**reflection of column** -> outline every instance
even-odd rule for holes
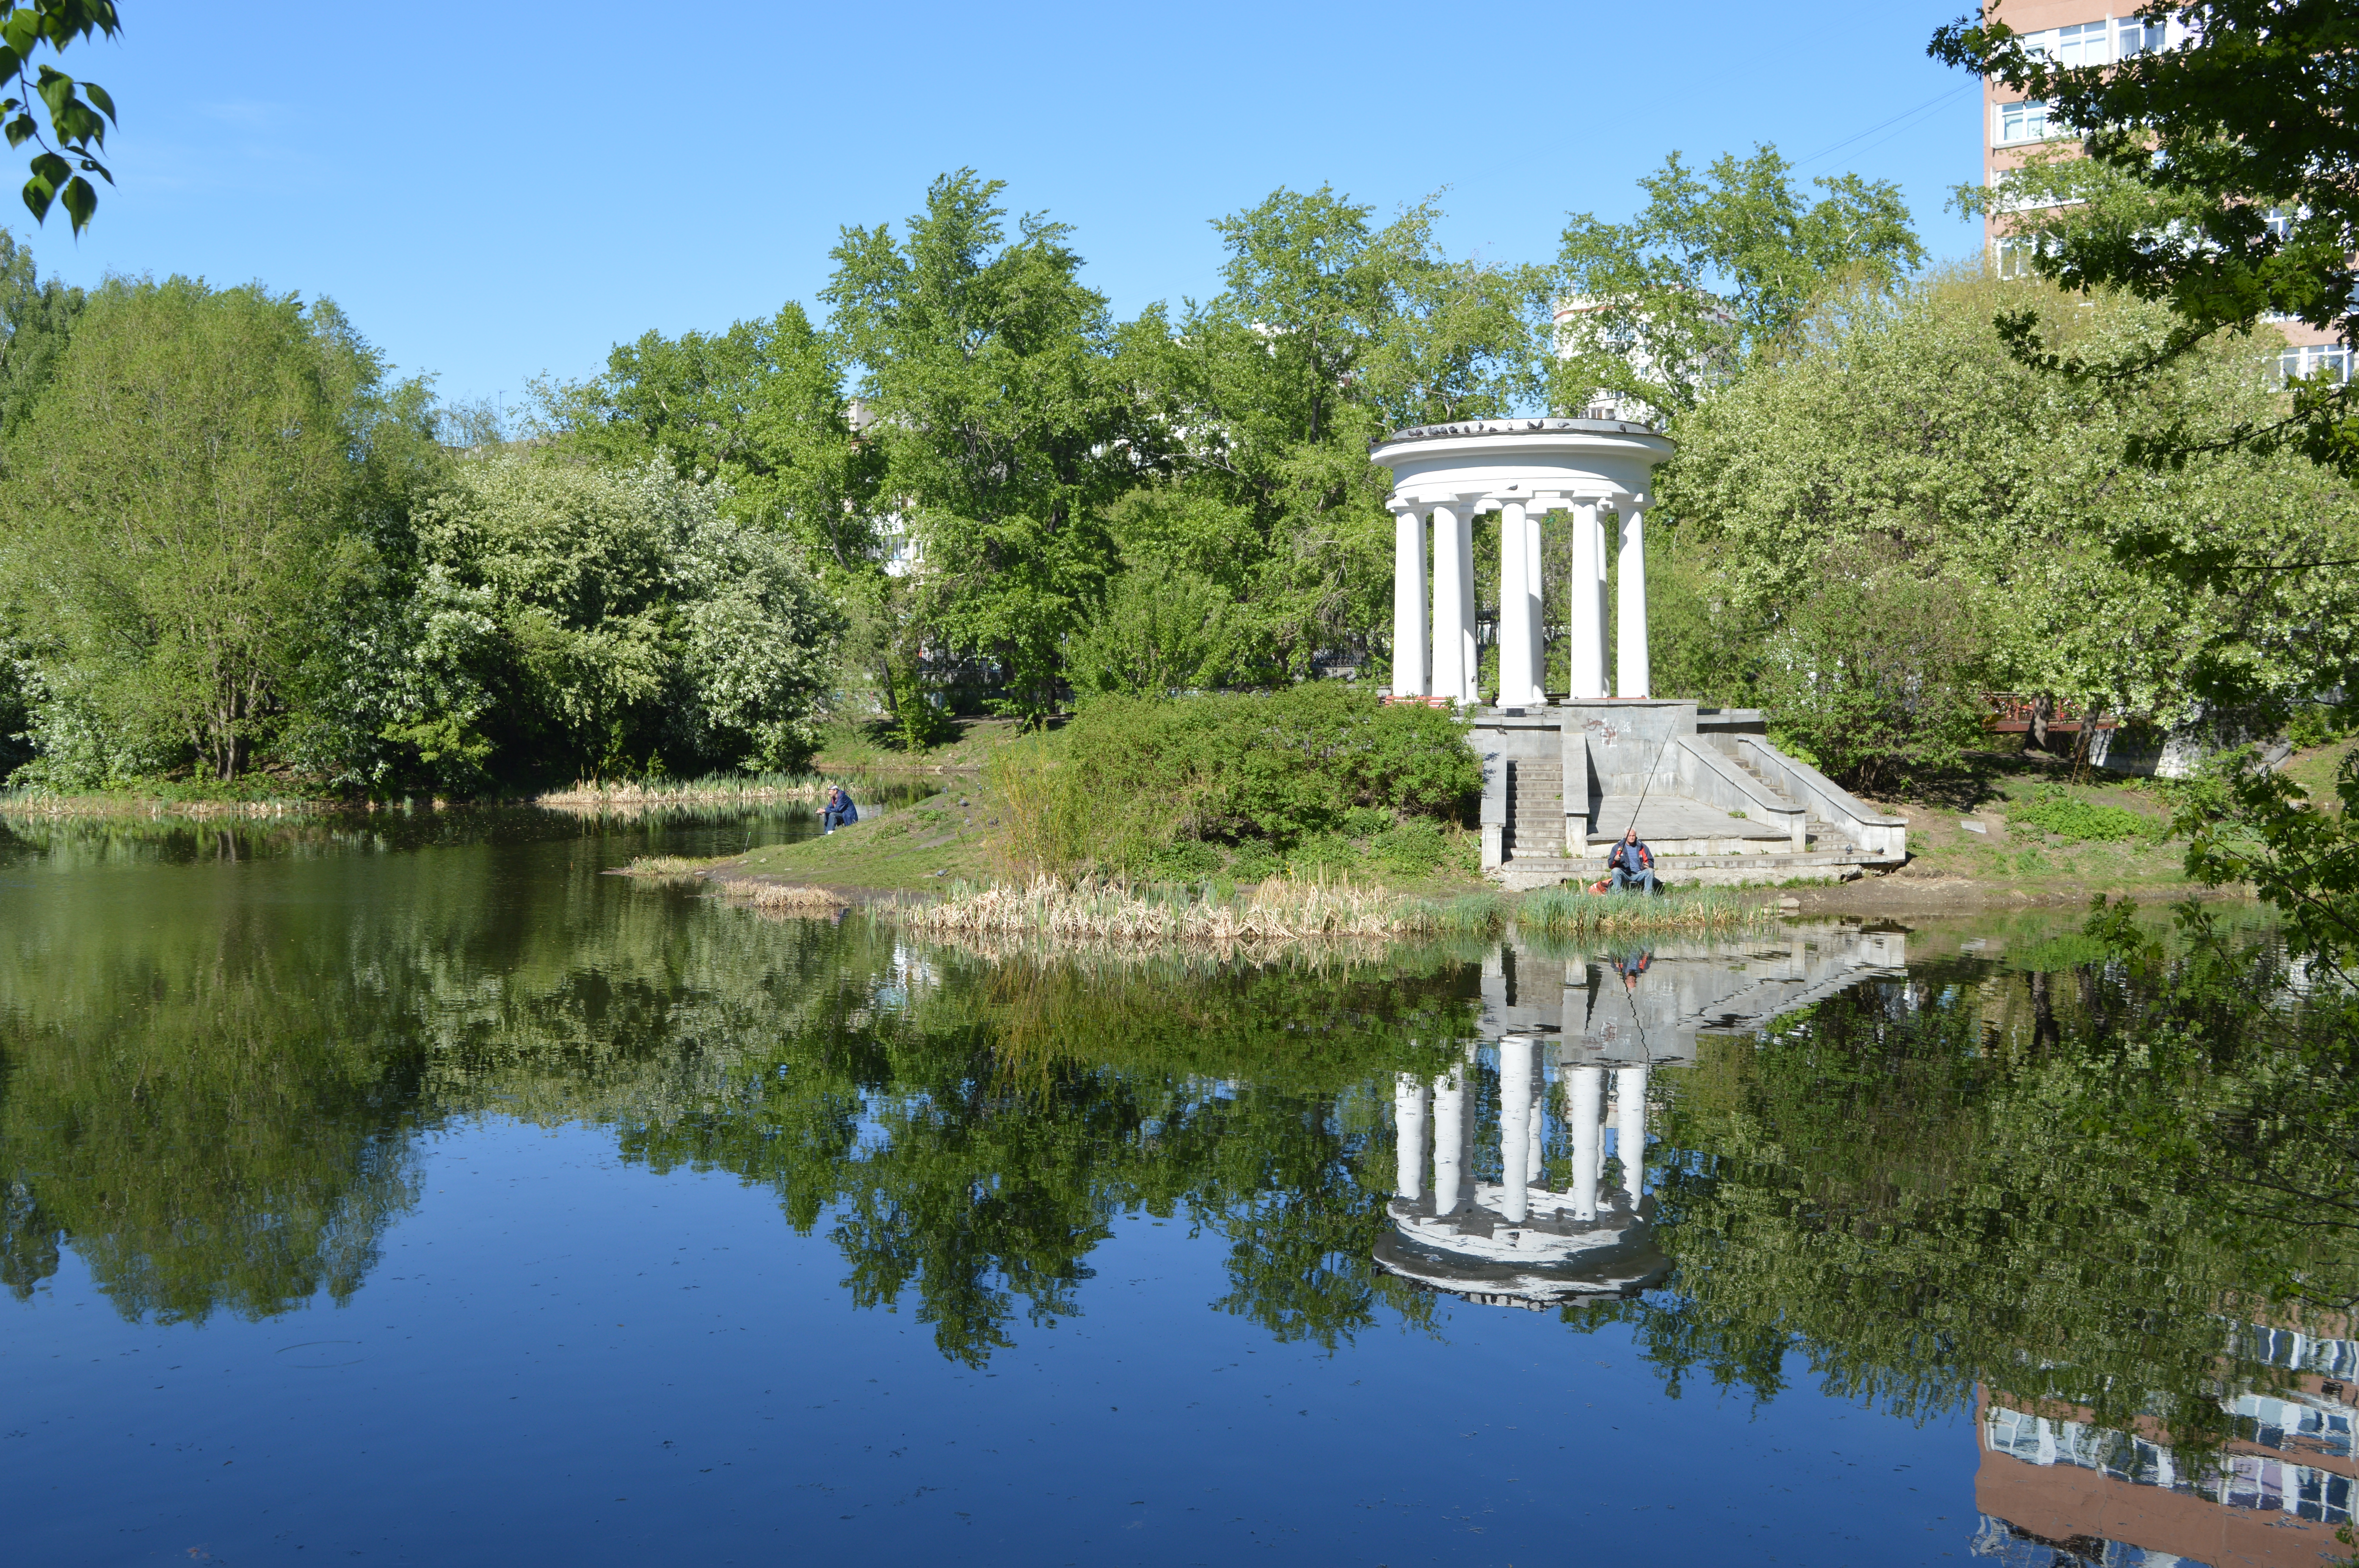
[[[1570,587],[1570,697],[1574,701],[1596,700],[1606,696],[1603,654],[1603,597],[1599,588],[1599,547],[1598,503],[1583,500],[1573,504],[1571,520],[1573,561]]]
[[[1533,1108],[1530,1118],[1526,1167],[1531,1182],[1536,1185],[1544,1184],[1545,1162],[1544,1152],[1547,1097],[1545,1073],[1539,1052],[1536,1049],[1531,1076],[1531,1102]]]
[[[1425,524],[1421,509],[1412,507],[1397,514],[1395,589],[1393,691],[1397,698],[1427,695],[1428,682],[1426,598]]]
[[[1622,533],[1617,589],[1616,694],[1621,698],[1642,698],[1650,696],[1650,681],[1644,557],[1644,501],[1634,495],[1621,503]]]
[[[1647,1067],[1617,1068],[1615,1087],[1619,1111],[1616,1152],[1624,1168],[1624,1186],[1634,1206],[1642,1194],[1646,1127]]]
[[[1601,1159],[1601,1109],[1603,1069],[1593,1066],[1570,1066],[1566,1071],[1569,1122],[1572,1146],[1572,1189],[1576,1220],[1594,1220]]]
[[[1533,1043],[1528,1037],[1507,1036],[1500,1042],[1502,1185],[1504,1189],[1503,1214],[1507,1220],[1520,1225],[1528,1217],[1528,1191],[1530,1184],[1529,1146],[1534,1108],[1532,1092]]]
[[[1471,680],[1464,658],[1472,639],[1472,620],[1464,606],[1472,589],[1470,564],[1455,545],[1461,531],[1462,508],[1447,505],[1435,508],[1433,539],[1431,668],[1430,676],[1430,695],[1459,701]]]
[[[1396,1091],[1397,1155],[1397,1187],[1399,1197],[1413,1201],[1422,1196],[1427,1119],[1428,1088],[1411,1074],[1397,1074]]]
[[[1446,1215],[1455,1211],[1461,1200],[1465,1132],[1464,1067],[1457,1066],[1434,1083],[1432,1123],[1434,1137],[1434,1206],[1436,1214]]]

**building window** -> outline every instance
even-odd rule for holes
[[[2002,146],[2046,139],[2049,135],[2049,105],[2039,100],[2000,104],[1997,109],[1997,142]]]
[[[2118,19],[2116,25],[2117,49],[2115,58],[2125,60],[2146,52],[2158,52],[2165,47],[2165,25],[2160,23],[2147,23],[2135,17]]]
[[[2001,278],[2015,279],[2031,276],[2035,275],[2034,258],[2044,250],[2052,253],[2055,247],[2054,240],[2036,237],[2000,238],[1994,247],[1995,271]]]
[[[2047,46],[2045,51],[2055,63],[2067,69],[2111,64],[2112,53],[2108,46],[2109,23],[2100,20],[2082,25],[2056,28],[2053,44]]]
[[[2313,378],[2339,384],[2349,384],[2352,369],[2352,350],[2343,344],[2292,346],[2285,350],[2278,359],[2280,384],[2296,378]]]

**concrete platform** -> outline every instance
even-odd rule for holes
[[[1545,708],[1475,709],[1469,721],[1469,739],[1484,760],[1483,861],[1485,871],[1513,889],[1598,880],[1610,848],[1634,822],[1656,856],[1658,874],[1675,886],[1840,880],[1906,861],[1906,824],[1854,797],[1810,767],[1770,746],[1759,711],[1704,709],[1690,701],[1637,699],[1560,704]]]

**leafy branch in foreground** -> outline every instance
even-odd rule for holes
[[[2344,756],[2335,783],[2339,811],[2311,801],[2284,774],[2246,764],[2223,777],[2227,810],[2215,817],[2199,797],[2182,809],[2177,827],[2190,836],[2189,871],[2213,885],[2249,881],[2259,897],[2282,911],[2289,922],[2288,942],[2297,952],[2348,974],[2352,957],[2359,952],[2359,751]]]
[[[2031,48],[1990,8],[1938,30],[1928,53],[2047,103],[2049,123],[2082,135],[2081,156],[2037,156],[2001,184],[1960,191],[1967,211],[2005,211],[2034,269],[2073,290],[2116,287],[2169,304],[2182,324],[2164,341],[2122,362],[2056,354],[2034,332],[2017,331],[2015,343],[2027,361],[2077,375],[2136,373],[2142,363],[2177,356],[2218,331],[2245,331],[2270,319],[2292,319],[2352,338],[2346,314],[2359,276],[2351,258],[2358,249],[2359,81],[2349,69],[2359,24],[2348,6],[2294,0],[2154,0],[2120,23],[2136,51],[2112,62],[2068,66]],[[2346,473],[2359,472],[2359,408],[2347,386],[2299,386],[2288,417],[2241,426],[2232,439],[2267,449],[2288,445]],[[2179,432],[2161,431],[2136,444],[2133,458],[2168,463],[2188,444]]]
[[[103,146],[107,125],[117,118],[111,96],[95,82],[80,81],[48,63],[40,64],[36,80],[27,81],[33,52],[44,44],[56,52],[99,31],[111,38],[120,34],[120,16],[113,0],[36,0],[0,16],[0,80],[14,78],[16,93],[0,101],[1,124],[12,149],[31,142],[40,150],[33,157],[21,197],[37,222],[44,222],[52,203],[62,200],[77,235],[87,226],[97,206],[97,192],[84,175],[93,172],[112,185],[112,175],[95,156]],[[36,98],[46,110],[54,144],[41,135],[34,112]]]

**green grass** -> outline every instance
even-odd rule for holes
[[[2010,827],[2027,826],[2069,844],[2142,839],[2158,843],[2168,833],[2168,822],[2115,806],[2100,803],[2057,787],[2041,790],[2028,801],[2010,804],[2006,812]]]

